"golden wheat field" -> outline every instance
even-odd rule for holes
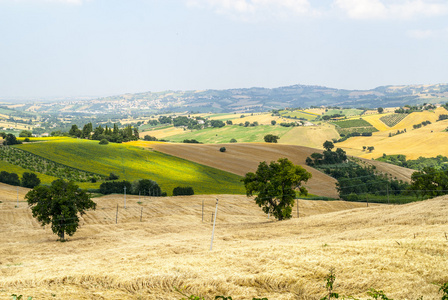
[[[366,299],[369,288],[381,289],[390,297],[396,299],[417,299],[421,294],[426,299],[441,299],[436,284],[448,281],[447,225],[448,197],[400,206],[370,205],[338,201],[328,202],[299,200],[300,219],[296,217],[295,207],[293,219],[279,222],[268,219],[250,199],[240,195],[218,195],[154,198],[127,197],[127,209],[123,208],[123,196],[112,195],[95,199],[98,205],[96,211],[89,212],[82,218],[80,230],[67,242],[59,243],[48,228],[43,229],[31,216],[30,211],[22,201],[16,209],[16,197],[13,193],[0,202],[0,299],[11,299],[10,294],[20,294],[38,299],[181,299],[174,287],[183,289],[188,295],[193,294],[211,299],[216,295],[231,296],[235,299],[251,299],[256,296],[271,299],[320,299],[325,294],[324,281],[329,269],[334,268],[336,275],[335,292]],[[213,248],[210,252],[212,225],[210,221],[217,197],[219,202]],[[204,200],[205,217],[202,222],[202,204]],[[117,203],[119,207],[117,225],[115,221]]]

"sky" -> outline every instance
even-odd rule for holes
[[[344,89],[369,89],[384,85],[429,84],[448,83],[448,0],[0,0],[0,99],[11,98],[101,96],[152,91],[177,90],[192,90],[265,87],[269,88],[297,84],[318,85]]]

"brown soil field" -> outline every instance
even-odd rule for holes
[[[97,211],[89,211],[81,220],[81,228],[65,243],[58,242],[47,226],[44,230],[32,217],[30,211],[22,201],[17,209],[13,194],[11,199],[4,199],[0,206],[0,299],[11,299],[11,294],[20,294],[37,299],[179,299],[183,297],[173,289],[181,287],[188,295],[193,294],[211,299],[216,295],[232,296],[234,300],[265,297],[271,300],[298,299],[319,299],[325,295],[325,277],[333,267],[336,274],[335,291],[341,294],[366,299],[369,288],[381,289],[392,299],[415,299],[422,295],[426,299],[441,299],[437,285],[448,281],[447,223],[448,201],[446,197],[400,206],[377,205],[365,207],[361,203],[308,201],[299,200],[300,217],[278,222],[267,218],[252,201],[243,196],[224,195],[154,198],[127,197],[127,209],[123,209],[123,196],[112,195],[94,199],[97,203]],[[215,208],[215,198],[219,199],[217,219],[212,252],[210,246],[212,229],[211,214]],[[201,214],[203,200],[205,209],[204,222]],[[119,208],[117,225],[115,221],[117,203]]]
[[[300,165],[312,174],[312,177],[305,185],[310,193],[317,195],[338,198],[338,195],[335,186],[336,180],[329,176],[306,165],[305,162],[306,157],[319,150],[311,148],[291,145],[260,143],[241,143],[219,144],[181,144],[159,143],[151,143],[147,145],[155,150],[202,164],[243,176],[247,173],[256,171],[259,163],[263,161],[275,161],[281,158],[286,157],[291,160],[294,164]],[[226,152],[222,153],[218,149],[223,146],[226,147]]]
[[[294,145],[259,143],[248,143],[226,144],[213,145],[197,144],[143,143],[139,143],[140,146],[153,148],[155,150],[186,159],[243,176],[248,172],[255,172],[260,162],[265,161],[270,162],[286,156],[290,160],[295,164],[300,165],[309,171],[313,177],[305,185],[310,193],[317,195],[338,198],[338,194],[335,187],[336,181],[335,179],[305,164],[306,158],[315,152],[321,152],[322,150]],[[410,182],[411,176],[414,171],[409,169],[381,162],[368,160],[362,160],[366,163],[375,165],[378,171],[389,174],[394,178],[405,181]],[[226,152],[222,153],[217,150],[222,146],[226,146]],[[339,147],[338,143],[335,147]]]

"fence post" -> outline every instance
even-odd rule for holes
[[[140,222],[142,222],[142,214],[143,208],[142,206],[141,211]]]
[[[216,199],[216,205],[214,217],[213,227],[211,241],[210,247],[210,251],[212,251],[213,241],[214,237],[214,233],[216,221],[216,218],[218,206],[218,199]]]

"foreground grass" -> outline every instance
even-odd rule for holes
[[[236,175],[165,154],[125,144],[116,144],[100,145],[95,141],[67,138],[56,139],[43,143],[32,143],[16,146],[21,149],[43,157],[64,165],[87,171],[105,175],[112,173],[118,174],[121,180],[133,181],[140,179],[151,179],[159,183],[163,190],[170,194],[175,186],[192,186],[196,194],[206,194],[221,193],[240,194],[244,193],[244,187],[240,181],[241,177]],[[82,188],[98,188],[101,182],[93,183],[79,183]]]

